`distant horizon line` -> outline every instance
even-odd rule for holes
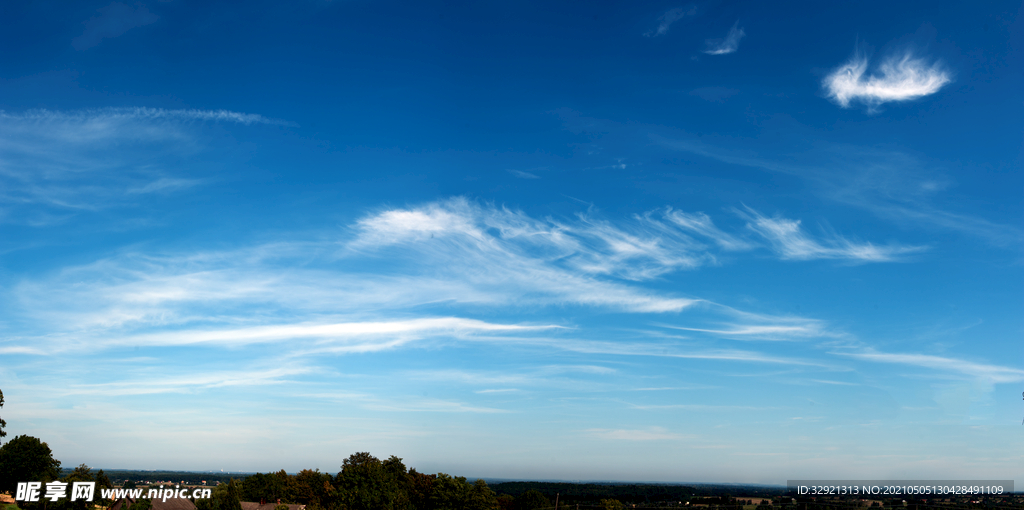
[[[590,480],[576,479],[572,480],[562,479],[532,479],[488,477],[474,477],[466,476],[465,478],[474,480],[479,479],[489,483],[493,482],[497,483],[518,482],[585,484],[599,484],[603,485],[622,484],[661,485],[684,486],[749,486],[779,488],[787,488],[786,484],[773,484],[738,482],[675,482],[653,481],[607,480],[598,479]],[[96,467],[87,465],[90,470],[110,472],[159,473],[204,474],[225,475],[248,475],[277,473],[282,470],[264,472],[260,471],[187,470],[133,469]],[[62,472],[73,472],[75,468],[61,467]],[[284,471],[289,475],[296,475],[299,473]]]

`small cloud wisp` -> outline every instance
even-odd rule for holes
[[[659,23],[658,28],[650,30],[644,34],[647,37],[655,37],[667,34],[671,25],[687,16],[691,16],[696,14],[696,7],[692,5],[689,9],[679,8],[670,9],[658,17]]]
[[[936,93],[953,79],[938,61],[930,64],[921,58],[916,58],[908,52],[901,56],[888,58],[879,66],[875,74],[867,75],[868,65],[868,58],[860,54],[855,55],[852,59],[832,72],[823,81],[828,97],[844,108],[848,108],[853,101],[860,101],[867,105],[869,109],[874,109],[886,102],[913,100]]]
[[[707,47],[703,52],[710,55],[722,55],[737,52],[740,40],[745,36],[744,30],[738,26],[738,22],[733,25],[724,39],[714,39],[706,41]]]

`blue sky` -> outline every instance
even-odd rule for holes
[[[1018,3],[789,3],[567,3],[175,2],[6,4],[0,82],[0,378],[9,433],[40,436],[64,464],[113,468],[257,471],[314,468],[334,473],[348,454],[398,455],[422,471],[502,478],[783,483],[806,478],[993,478],[1023,481],[1024,347],[1022,340],[1022,145],[1024,41]]]

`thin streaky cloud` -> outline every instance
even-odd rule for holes
[[[706,214],[701,212],[695,213],[687,213],[669,208],[665,214],[667,220],[679,227],[710,239],[723,248],[732,251],[748,250],[754,247],[752,243],[727,233],[716,227],[710,217]]]
[[[655,37],[664,35],[668,33],[671,25],[686,17],[695,15],[697,10],[695,5],[688,8],[674,8],[667,11],[658,17],[659,25],[654,29],[650,30],[644,34],[647,37]]]
[[[540,179],[540,177],[532,173],[524,171],[511,169],[507,171],[517,177],[527,179]]]
[[[707,48],[703,52],[710,55],[721,55],[733,53],[737,51],[739,46],[740,41],[745,35],[745,31],[739,27],[738,20],[730,29],[724,39],[714,39],[706,41]]]
[[[910,365],[964,375],[991,383],[1014,383],[1024,381],[1024,370],[1015,368],[971,362],[961,359],[922,354],[911,354],[889,353],[868,350],[861,352],[833,352],[835,354],[873,362]]]
[[[18,121],[75,123],[85,128],[110,128],[124,122],[165,120],[174,121],[223,121],[244,124],[272,124],[295,125],[291,122],[275,119],[271,119],[258,114],[243,113],[227,110],[169,109],[142,107],[125,107],[123,108],[108,108],[65,111],[58,111],[42,109],[28,110],[22,113],[10,113],[6,111],[0,111],[0,119],[7,121]]]
[[[64,395],[104,395],[119,396],[160,394],[169,393],[188,393],[204,389],[234,386],[257,386],[288,383],[287,377],[314,373],[315,369],[308,367],[268,367],[260,370],[245,370],[210,372],[170,377],[163,375],[158,378],[134,378],[129,381],[86,385],[73,385],[60,393]]]
[[[505,409],[467,405],[461,402],[436,399],[423,399],[418,401],[381,403],[368,403],[363,406],[368,409],[380,411],[409,412],[465,413],[492,414],[499,414],[510,413],[513,412]]]
[[[869,242],[861,243],[851,241],[836,234],[830,239],[819,241],[814,239],[802,230],[800,220],[792,220],[780,217],[768,218],[747,207],[747,213],[739,213],[749,219],[747,227],[769,241],[775,251],[782,259],[795,260],[838,259],[860,262],[889,262],[899,260],[902,256],[923,251],[928,248],[921,246],[877,246]]]
[[[707,333],[730,337],[746,337],[748,336],[760,338],[785,339],[793,339],[796,337],[816,337],[824,335],[817,327],[801,326],[761,325],[738,325],[728,329],[713,329],[693,328],[673,326],[665,326],[675,329],[690,331]]]
[[[647,429],[587,429],[581,432],[587,435],[598,439],[628,441],[652,441],[675,440],[689,439],[695,437],[691,435],[685,435],[671,432],[664,428],[655,426]]]
[[[590,354],[605,354],[630,356],[712,360],[821,367],[835,370],[835,366],[811,360],[771,355],[755,351],[731,349],[686,350],[658,343],[613,342],[594,340],[574,340],[533,337],[519,340],[521,344],[545,345],[567,351]]]
[[[915,171],[922,164],[908,155],[900,152],[870,150],[837,144],[828,145],[821,155],[826,163],[809,163],[796,164],[784,163],[747,151],[714,146],[698,140],[667,139],[653,134],[651,139],[669,148],[695,154],[733,165],[744,166],[799,177],[811,183],[818,194],[832,201],[857,207],[869,211],[879,217],[899,223],[925,225],[958,231],[981,238],[997,246],[1019,245],[1024,237],[1024,233],[1016,226],[996,223],[980,217],[942,210],[928,203],[928,196],[919,196],[914,193],[923,187]],[[893,187],[893,178],[898,176],[908,184]]]
[[[393,349],[416,341],[434,337],[461,337],[477,332],[486,333],[538,331],[552,329],[559,326],[536,326],[495,324],[477,320],[451,317],[390,321],[276,325],[217,330],[185,329],[165,333],[118,336],[107,335],[102,339],[92,339],[87,342],[71,342],[57,336],[60,345],[47,350],[44,354],[55,355],[70,349],[106,349],[122,346],[189,346],[202,345],[239,346],[266,343],[278,343],[295,347],[295,342],[303,340],[312,342],[312,347],[297,350],[294,354],[303,355],[318,353],[366,353]]]
[[[168,168],[182,156],[204,153],[212,143],[202,138],[199,131],[205,123],[228,123],[246,125],[295,125],[260,115],[223,110],[136,108],[106,108],[63,111],[39,109],[18,112],[0,111],[0,222],[47,226],[66,221],[76,215],[121,207],[137,206],[144,195],[178,193],[214,180],[208,176],[198,180],[181,174],[193,170]]]
[[[170,193],[168,192],[179,191],[199,185],[204,181],[198,179],[191,179],[169,178],[163,177],[140,186],[129,187],[126,191],[127,194]]]
[[[866,104],[870,111],[887,102],[911,100],[934,94],[953,79],[939,61],[930,62],[923,58],[918,58],[908,51],[901,55],[888,57],[878,66],[875,73],[868,75],[869,59],[864,55],[858,52],[846,63],[836,69],[823,80],[828,97],[844,108],[850,107],[851,102],[858,101]]]

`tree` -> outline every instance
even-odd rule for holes
[[[600,502],[601,508],[604,510],[622,510],[625,505],[616,499],[601,499]]]
[[[60,480],[66,482],[69,487],[73,487],[74,482],[91,482],[95,481],[90,468],[86,464],[82,464],[75,468],[75,470]],[[93,503],[80,499],[73,501],[69,499],[62,499],[55,503],[47,505],[48,510],[91,510]],[[94,493],[94,498],[100,494],[98,487]]]
[[[16,437],[7,443],[0,447],[0,492],[11,492],[15,491],[17,483],[30,481],[49,482],[57,479],[60,474],[60,461],[53,458],[52,453],[48,445],[37,438],[25,435]]]
[[[468,492],[464,508],[467,510],[493,510],[499,508],[499,504],[494,492],[489,488],[484,480],[478,479],[471,487]]]
[[[414,468],[409,470],[406,477],[406,490],[412,507],[421,510],[429,510],[429,501],[433,487],[434,480],[436,479],[436,475],[420,473]]]
[[[218,501],[219,505],[218,510],[241,510],[238,487],[233,478],[231,478],[228,484],[226,494]]]
[[[516,510],[532,510],[545,507],[552,506],[547,498],[543,494],[536,490],[531,489],[521,494],[515,498],[514,506]]]
[[[6,422],[0,417],[0,438],[7,436],[4,430],[5,425],[6,427]],[[2,408],[4,403],[3,393],[0,390],[0,408]]]
[[[210,498],[198,498],[194,502],[198,510],[241,510],[239,498],[239,491],[233,478],[231,478],[227,484],[219,484],[213,490]]]
[[[111,481],[107,476],[102,469],[97,472],[95,479],[96,483],[94,498],[100,506],[109,506],[109,500],[102,498],[102,489],[112,489],[113,485]]]
[[[304,469],[293,477],[289,477],[286,488],[287,500],[293,502],[306,505],[313,508],[325,509],[331,506],[330,499],[334,496],[335,490],[332,484],[333,478],[330,474],[322,473],[317,470]]]
[[[265,474],[257,473],[246,478],[241,482],[240,495],[242,500],[254,502],[273,502],[280,498],[287,499],[284,493],[285,491],[286,478],[284,479],[278,474]]]
[[[429,500],[431,510],[463,510],[467,496],[469,487],[464,477],[453,477],[444,473],[437,473],[436,477],[433,482]]]
[[[514,510],[514,497],[508,494],[501,494],[496,497],[498,505],[501,510]]]
[[[400,458],[393,456],[383,462],[367,452],[358,452],[343,461],[342,469],[335,478],[335,484],[340,498],[340,502],[347,510],[407,510],[411,508],[406,490],[406,469]]]

